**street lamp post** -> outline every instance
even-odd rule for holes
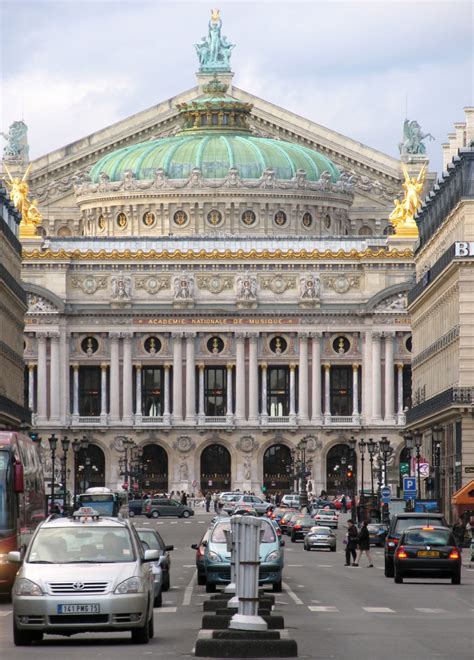
[[[365,507],[364,479],[364,470],[365,454],[365,450],[368,444],[362,437],[358,444],[361,460],[361,490],[359,510],[359,521],[364,520],[366,516]]]
[[[388,440],[386,436],[383,436],[379,442],[380,453],[382,458],[383,464],[383,482],[387,487],[387,461],[392,452],[392,449]],[[382,519],[388,519],[389,515],[389,508],[388,504],[383,504],[382,509]]]
[[[414,446],[414,442],[412,434],[408,432],[403,435],[405,444],[408,453],[409,471],[409,476],[411,476],[411,467],[412,451]],[[408,510],[411,508],[410,502],[412,503],[412,500],[408,500],[406,508]]]
[[[350,449],[352,463],[351,492],[351,517],[352,521],[356,522],[356,498],[355,494],[356,488],[356,469],[355,471],[356,463],[356,456],[355,451],[357,444],[356,439],[352,436],[348,442]]]
[[[371,484],[371,492],[372,498],[374,495],[374,472],[373,468],[374,456],[377,451],[377,446],[371,437],[367,443],[367,447],[369,455],[370,464]]]
[[[416,450],[417,470],[417,480],[418,494],[418,498],[421,499],[421,482],[420,463],[420,459],[421,455],[420,451],[423,441],[423,437],[421,432],[415,429],[414,436],[414,442]]]
[[[58,439],[54,433],[48,438],[50,448],[51,456],[52,469],[51,490],[51,510],[54,506],[55,486],[55,464],[56,452]]]
[[[66,508],[67,476],[67,455],[69,448],[70,444],[70,440],[65,435],[61,440],[61,444],[63,452],[61,458],[61,478],[63,486],[63,512]]]
[[[432,438],[433,460],[435,471],[435,498],[439,507],[441,498],[440,479],[441,448],[442,437],[443,431],[441,427],[435,426],[432,430]]]
[[[307,472],[309,465],[306,460],[306,452],[307,440],[303,437],[298,444],[299,458],[299,469],[298,474],[301,480],[300,499],[300,505],[301,509],[306,508],[306,510],[308,505],[307,486]]]

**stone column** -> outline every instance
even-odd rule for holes
[[[373,407],[372,414],[372,420],[376,422],[381,421],[381,389],[382,385],[381,376],[381,336],[380,332],[373,332],[372,339],[372,403]]]
[[[391,424],[395,424],[394,403],[394,339],[395,333],[391,332],[387,332],[385,338],[385,414],[384,418],[386,423]]]
[[[120,404],[120,391],[119,387],[120,383],[119,354],[119,337],[118,333],[109,333],[110,343],[110,389],[109,406],[110,420],[112,424],[119,422]]]
[[[29,363],[28,366],[28,406],[32,413],[36,412],[35,411],[35,399],[34,395],[35,379],[35,366],[33,363]]]
[[[324,424],[331,424],[331,417],[330,394],[330,365],[331,364],[327,363],[323,365],[324,367],[324,377],[325,381],[324,386]]]
[[[321,333],[313,333],[312,336],[312,424],[322,424],[321,397],[322,384],[321,379]]]
[[[169,425],[171,420],[170,407],[170,370],[171,366],[169,363],[165,363],[164,368],[164,398],[163,421],[165,424]]]
[[[100,365],[101,371],[101,410],[100,415],[102,423],[106,423],[107,419],[107,367],[108,367],[107,363],[103,363]]]
[[[352,385],[353,389],[353,412],[352,410],[353,423],[359,424],[360,421],[359,406],[359,401],[358,394],[359,388],[358,384],[359,380],[358,375],[358,364],[352,364],[353,376],[353,381]]]
[[[405,424],[405,416],[403,408],[403,371],[404,367],[403,363],[399,363],[396,365],[397,369],[397,424]]]
[[[257,353],[258,349],[258,334],[251,334],[249,337],[249,422],[256,424],[258,420],[258,357]]]
[[[242,333],[238,333],[235,335],[236,341],[236,392],[235,415],[235,419],[237,423],[245,420],[246,416],[245,366],[245,338]]]
[[[267,390],[267,364],[262,362],[261,367],[261,422],[264,426],[268,421],[268,413]]]
[[[142,421],[143,412],[142,411],[142,364],[135,364],[135,398],[136,402],[135,413],[135,420],[139,422]]]
[[[76,363],[72,365],[73,373],[73,420],[74,418],[78,419],[79,415],[79,364]]]
[[[59,385],[60,381],[59,348],[59,333],[51,333],[50,338],[50,379],[49,383],[50,387],[50,421],[57,423],[59,422],[60,407],[60,392]]]
[[[299,361],[298,382],[299,386],[298,390],[298,418],[300,423],[307,423],[309,419],[308,396],[308,333],[299,333]]]
[[[45,421],[47,416],[47,370],[46,347],[46,333],[38,333],[37,336],[38,355],[37,386],[37,407],[38,423]]]
[[[125,424],[133,424],[133,377],[132,354],[132,334],[126,334],[123,340],[123,412],[122,419]]]
[[[290,397],[289,414],[290,422],[295,423],[296,421],[296,383],[295,372],[296,366],[293,362],[289,365],[290,385]]]
[[[190,423],[195,423],[196,411],[196,394],[195,371],[195,333],[185,333],[186,341],[186,421]]]
[[[198,408],[198,423],[202,424],[205,420],[205,416],[204,397],[205,366],[203,363],[199,363],[198,366],[199,383],[198,400],[199,407]]]
[[[372,336],[372,332],[369,330],[361,333],[362,343],[362,371],[361,375],[362,393],[362,410],[361,408],[362,423],[368,424],[371,418],[372,412]]]
[[[60,419],[62,424],[66,426],[70,424],[70,381],[69,346],[70,338],[69,334],[65,328],[62,328],[60,335],[60,379],[61,383],[60,392]]]
[[[226,410],[227,408],[226,415],[226,421],[230,423],[233,421],[233,395],[232,378],[232,374],[233,364],[228,362],[226,366],[227,370],[227,384],[226,395],[227,403]]]
[[[173,337],[173,423],[181,423],[183,419],[183,409],[182,405],[183,397],[182,360],[182,334],[174,334]]]

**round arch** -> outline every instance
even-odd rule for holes
[[[143,447],[143,476],[142,487],[145,492],[154,493],[164,493],[168,492],[168,455],[166,451],[162,446],[155,444],[145,444]]]
[[[200,458],[200,488],[203,493],[210,489],[217,491],[225,491],[231,489],[231,467],[232,463],[230,451],[221,444],[214,443],[207,446],[203,449]]]
[[[291,464],[291,452],[287,445],[280,443],[274,443],[265,450],[263,457],[263,484],[266,488],[266,492],[281,492],[285,493],[291,491],[291,478],[290,474]]]
[[[357,482],[357,457],[352,451],[348,445],[343,443],[339,443],[332,446],[326,453],[326,490],[328,494],[334,495],[343,494],[351,494],[355,491]]]
[[[87,449],[83,449],[79,450],[75,467],[75,492],[82,492],[91,487],[98,487],[105,486],[105,472],[106,464],[104,451],[96,444],[90,443]]]

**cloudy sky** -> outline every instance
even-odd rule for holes
[[[433,170],[441,170],[441,145],[454,122],[464,120],[463,106],[473,105],[473,3],[435,0],[305,1],[219,1],[224,33],[236,46],[231,60],[237,86],[388,154],[397,157],[405,114],[435,136],[436,142],[426,142]],[[64,145],[194,86],[197,61],[193,45],[207,32],[207,23],[213,2],[149,0],[0,0],[1,59],[0,130],[5,132],[12,121],[23,117],[29,127],[30,154],[33,158]]]

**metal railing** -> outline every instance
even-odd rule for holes
[[[406,423],[409,425],[452,406],[467,405],[472,406],[474,403],[474,387],[466,387],[464,388],[450,388],[426,400],[406,411]]]

